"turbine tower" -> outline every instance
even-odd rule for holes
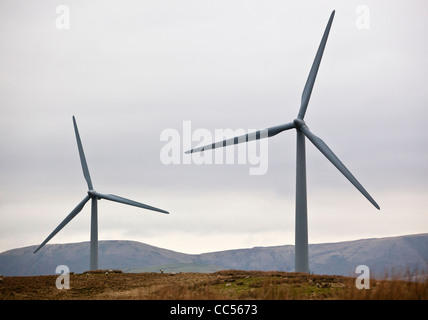
[[[295,222],[295,272],[309,272],[308,238],[307,213],[306,163],[305,146],[305,137],[309,139],[319,150],[377,209],[381,208],[339,159],[327,145],[319,138],[310,131],[304,120],[304,118],[316,77],[327,40],[334,16],[335,10],[331,14],[316,55],[308,77],[302,94],[301,103],[298,115],[292,122],[268,128],[244,135],[228,139],[201,147],[195,148],[185,152],[188,153],[199,152],[207,150],[265,138],[274,136],[283,131],[296,128],[297,136],[296,161],[296,189]]]
[[[97,201],[103,199],[117,202],[145,209],[167,214],[170,213],[164,210],[111,194],[103,194],[94,190],[89,172],[80,137],[75,118],[73,115],[73,121],[76,138],[84,177],[87,183],[89,189],[86,196],[57,227],[40,245],[33,253],[35,254],[68,223],[81,211],[87,202],[91,199],[92,204],[91,215],[91,225],[90,248],[90,270],[98,270],[98,218]]]

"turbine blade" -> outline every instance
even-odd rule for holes
[[[320,44],[317,52],[306,83],[302,94],[301,105],[298,116],[298,118],[303,119],[305,115],[307,107],[311,94],[317,74],[325,47],[329,33],[332,23],[334,16],[335,12],[334,10],[331,14]]]
[[[81,211],[87,202],[91,197],[88,194],[71,212],[58,226],[42,243],[33,253],[35,254],[37,252],[52,238],[68,223]]]
[[[303,134],[311,141],[342,174],[362,193],[376,208],[380,210],[379,206],[376,202],[358,181],[345,166],[333,152],[325,143],[325,142],[316,136],[310,131],[306,125],[303,125],[300,129]]]
[[[74,115],[73,117],[73,121],[78,148],[82,167],[84,176],[87,182],[89,190],[93,190],[93,187],[88,167],[82,145],[76,121]]]
[[[161,209],[144,204],[131,200],[125,198],[110,194],[102,194],[97,192],[93,192],[93,196],[104,199],[121,203],[138,207],[143,208],[149,210],[156,211],[162,213],[169,214],[169,212]]]
[[[236,137],[213,143],[205,146],[199,147],[189,150],[185,152],[186,154],[208,150],[227,146],[257,140],[274,136],[283,131],[290,129],[295,128],[294,123],[288,123],[268,128]]]

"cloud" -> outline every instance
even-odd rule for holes
[[[2,3],[0,13],[0,94],[2,113],[0,120],[0,216],[2,223],[0,250],[41,242],[85,195],[86,185],[81,170],[71,117],[76,116],[94,186],[100,192],[114,193],[169,210],[170,216],[158,217],[113,203],[102,202],[100,236],[143,241],[186,252],[232,248],[244,246],[294,243],[295,132],[288,131],[269,139],[267,173],[261,176],[249,176],[249,164],[196,165],[192,164],[164,165],[159,155],[165,143],[160,138],[164,129],[174,129],[181,134],[184,121],[191,121],[193,130],[202,128],[214,134],[216,129],[260,129],[292,121],[297,114],[305,81],[330,12],[336,8],[336,14],[305,119],[310,129],[326,142],[381,206],[381,214],[307,141],[307,156],[310,241],[350,240],[355,238],[423,232],[428,222],[423,214],[427,167],[426,91],[424,85],[428,46],[422,38],[428,28],[424,14],[425,4],[417,1],[413,6],[370,1],[365,3],[370,10],[370,30],[358,30],[355,25],[357,3],[288,3],[276,1],[237,1],[91,1],[84,4],[52,1],[35,4],[31,1]],[[66,242],[89,240],[88,209],[51,241]],[[70,30],[58,30],[55,25],[59,4],[70,7]]]

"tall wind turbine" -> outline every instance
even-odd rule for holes
[[[84,176],[86,180],[88,187],[87,195],[43,242],[33,253],[37,252],[52,238],[68,223],[79,213],[90,199],[92,200],[91,221],[90,255],[90,270],[94,270],[98,269],[98,224],[97,201],[103,199],[117,202],[167,214],[170,213],[164,210],[111,194],[103,194],[94,190],[88,168],[75,118],[73,115],[73,122],[80,158]]]
[[[306,83],[302,95],[300,109],[297,117],[292,122],[268,128],[244,135],[228,139],[186,151],[186,153],[192,153],[226,146],[274,136],[283,131],[291,129],[296,129],[297,134],[296,163],[296,186],[295,229],[295,272],[309,272],[308,239],[307,216],[307,199],[306,174],[305,137],[309,139],[321,152],[377,209],[381,209],[376,202],[351,173],[333,152],[324,142],[310,131],[304,120],[304,118],[316,77],[327,40],[334,16],[335,11],[333,11],[330,17],[317,52]]]

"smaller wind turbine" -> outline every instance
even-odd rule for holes
[[[88,194],[71,212],[58,226],[42,243],[33,253],[35,254],[68,223],[80,212],[88,201],[92,198],[91,223],[90,256],[90,270],[94,270],[98,269],[98,224],[97,201],[103,199],[104,199],[134,206],[145,209],[167,214],[170,213],[164,210],[111,194],[103,194],[95,191],[93,187],[82,145],[75,118],[73,115],[73,122],[80,158],[84,176],[88,185]]]

